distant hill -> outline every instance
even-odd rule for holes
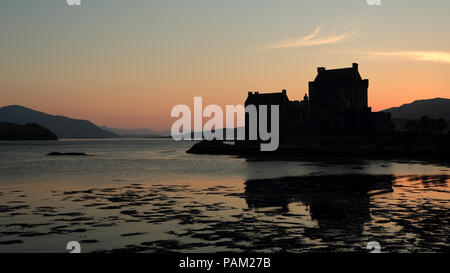
[[[0,140],[57,140],[57,136],[47,129],[38,124],[33,123],[24,125],[8,123],[6,122],[0,122]]]
[[[229,128],[221,129],[217,129],[218,134],[220,134],[224,140],[226,139],[227,135],[234,135],[235,138],[237,138],[237,135],[238,129],[242,129],[245,133],[245,128],[243,127],[240,127],[236,128],[232,128],[234,129]],[[191,133],[177,134],[173,137],[181,137],[185,138],[189,137],[194,140],[195,132],[189,132]],[[202,132],[203,134],[207,132]],[[211,133],[210,131],[209,133]]]
[[[115,138],[119,137],[118,135],[100,128],[89,121],[69,118],[64,116],[52,115],[30,109],[22,106],[13,105],[0,108],[0,122],[6,122],[18,124],[36,123],[48,129],[60,138]]]
[[[137,138],[171,138],[171,131],[161,131],[161,132],[143,128],[139,129],[125,129],[109,128],[105,126],[101,126],[102,129],[110,131],[116,133],[122,137]],[[218,129],[219,134],[225,139],[227,134],[232,134],[237,135],[237,128],[233,129]],[[194,139],[194,131],[189,133],[182,133],[174,135],[174,137],[179,137],[188,138]]]
[[[450,120],[450,99],[440,98],[435,98],[433,99],[421,100],[417,100],[411,103],[403,105],[399,107],[395,107],[384,110],[381,112],[390,112],[393,119],[419,119],[425,115],[431,118],[442,118],[446,120]]]
[[[171,135],[171,131],[163,131],[161,132],[148,129],[144,128],[132,129],[127,129],[111,128],[104,126],[100,126],[102,129],[116,134],[121,136],[128,137],[166,137]]]

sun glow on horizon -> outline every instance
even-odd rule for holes
[[[89,120],[98,125],[124,129],[147,128],[158,130],[168,130],[171,124],[170,111],[175,104],[192,104],[193,97],[202,96],[207,104],[243,104],[248,91],[275,92],[287,89],[290,100],[301,100],[308,91],[308,82],[314,79],[317,67],[337,68],[350,66],[354,62],[359,63],[362,77],[369,79],[369,105],[375,111],[397,106],[417,100],[437,97],[450,97],[450,18],[446,15],[450,9],[450,1],[438,0],[432,5],[424,1],[389,1],[378,7],[371,7],[364,1],[345,1],[325,0],[308,2],[288,0],[284,3],[268,0],[230,1],[161,1],[153,0],[128,3],[118,0],[106,1],[87,1],[77,8],[68,7],[63,1],[0,1],[0,34],[3,38],[0,47],[0,106],[18,104],[44,112]]]

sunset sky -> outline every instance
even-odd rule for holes
[[[120,128],[149,128],[159,130],[169,129],[173,120],[169,117],[173,105],[180,104],[193,105],[193,96],[202,96],[205,104],[242,104],[249,91],[272,92],[287,89],[290,100],[301,99],[307,91],[308,82],[314,79],[318,65],[333,68],[351,66],[352,62],[359,62],[362,76],[369,79],[369,104],[375,111],[421,99],[450,96],[450,0],[382,0],[382,6],[369,6],[365,0],[316,0],[312,1],[286,0],[83,0],[81,7],[69,7],[64,0],[1,0],[0,5],[0,106],[18,104],[45,112],[90,120],[98,125]]]

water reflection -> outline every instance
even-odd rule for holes
[[[339,175],[307,176],[245,181],[245,189],[215,180],[216,185],[207,184],[209,179],[177,184],[130,183],[116,184],[107,187],[77,188],[56,187],[51,182],[47,186],[0,189],[0,252],[16,251],[20,252],[63,251],[68,240],[80,240],[85,251],[126,252],[165,252],[169,251],[206,252],[228,251],[237,252],[318,252],[351,251],[366,252],[367,242],[376,241],[382,245],[382,252],[449,252],[450,238],[450,220],[448,175]],[[242,180],[237,180],[236,184],[242,185]]]
[[[279,208],[280,212],[284,213],[289,211],[288,205],[293,202],[300,202],[309,207],[310,217],[318,222],[319,230],[325,234],[331,232],[335,233],[346,232],[355,235],[363,233],[363,225],[370,220],[370,204],[371,196],[379,194],[393,191],[393,187],[394,176],[390,175],[343,175],[341,176],[319,176],[291,177],[275,179],[249,180],[245,183],[245,197],[248,207],[256,209],[274,207]]]

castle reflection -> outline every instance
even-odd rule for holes
[[[249,208],[257,209],[273,207],[278,208],[280,213],[285,213],[289,212],[289,204],[293,202],[301,202],[309,208],[310,215],[312,219],[317,221],[320,231],[326,233],[334,233],[339,232],[350,233],[354,235],[362,233],[364,223],[370,220],[370,198],[374,195],[393,191],[393,187],[394,176],[390,175],[330,175],[326,176],[316,176],[290,177],[275,179],[249,180],[245,183],[245,198]]]

